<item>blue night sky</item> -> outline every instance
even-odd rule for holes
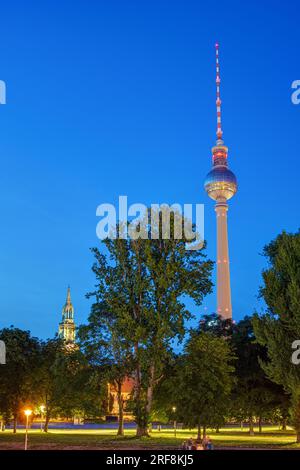
[[[119,195],[128,195],[128,203],[205,203],[205,237],[208,242],[208,256],[215,258],[216,229],[213,203],[204,192],[203,181],[211,165],[211,148],[215,141],[215,69],[214,42],[220,41],[224,141],[229,146],[229,166],[236,173],[239,184],[238,194],[230,201],[229,222],[233,315],[236,320],[262,307],[257,297],[264,260],[260,254],[263,247],[282,230],[297,231],[299,223],[299,141],[300,107],[291,103],[291,82],[300,78],[299,61],[299,3],[292,1],[213,2],[152,0],[138,1],[52,1],[6,2],[1,5],[0,54],[0,78],[7,84],[7,104],[0,107],[0,212],[0,327],[12,325],[31,330],[33,334],[44,338],[54,336],[59,321],[68,283],[71,288],[77,323],[85,322],[89,312],[89,304],[84,295],[93,288],[92,257],[89,248],[96,245],[96,206],[104,202],[116,203]],[[205,299],[204,306],[193,311],[197,315],[215,310],[215,294]]]

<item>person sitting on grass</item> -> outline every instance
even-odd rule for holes
[[[214,447],[211,440],[209,436],[208,435],[207,450],[213,450],[214,448]]]
[[[189,441],[184,441],[182,444],[181,448],[184,450],[204,450],[201,440],[194,440],[191,438],[187,440]]]
[[[193,439],[192,437],[188,439],[187,442],[187,450],[192,450],[193,444]]]
[[[204,450],[211,450],[213,449],[213,445],[211,440],[209,436],[208,435],[204,437],[202,443]]]
[[[204,450],[204,448],[201,441],[202,440],[196,439],[195,444],[195,450]]]

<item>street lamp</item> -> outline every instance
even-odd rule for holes
[[[43,405],[40,406],[41,416],[41,432],[43,432],[43,418],[44,412],[46,407]]]
[[[30,409],[26,409],[24,412],[24,413],[26,417],[26,424],[25,441],[25,450],[24,448],[25,452],[27,450],[28,440],[28,425],[29,417],[32,413],[32,410]]]
[[[172,410],[174,414],[174,436],[176,437],[177,426],[175,414],[176,412],[176,407],[174,406],[173,405]]]

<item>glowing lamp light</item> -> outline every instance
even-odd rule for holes
[[[30,409],[26,409],[25,408],[24,413],[26,417],[26,424],[25,439],[25,443],[24,450],[27,451],[28,445],[28,433],[29,421],[29,417],[32,413],[32,410]]]

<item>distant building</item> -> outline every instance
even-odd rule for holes
[[[62,310],[62,320],[59,324],[59,328],[58,333],[59,337],[63,339],[68,343],[75,343],[75,336],[76,326],[74,322],[74,308],[71,301],[70,287],[68,287],[67,294],[66,302]]]
[[[124,420],[132,420],[132,413],[127,411],[126,405],[132,395],[134,388],[135,384],[135,380],[130,377],[126,377],[123,382],[121,391],[124,410]],[[112,383],[108,385],[108,414],[107,418],[113,417],[117,417],[119,412],[118,396],[116,386]]]

